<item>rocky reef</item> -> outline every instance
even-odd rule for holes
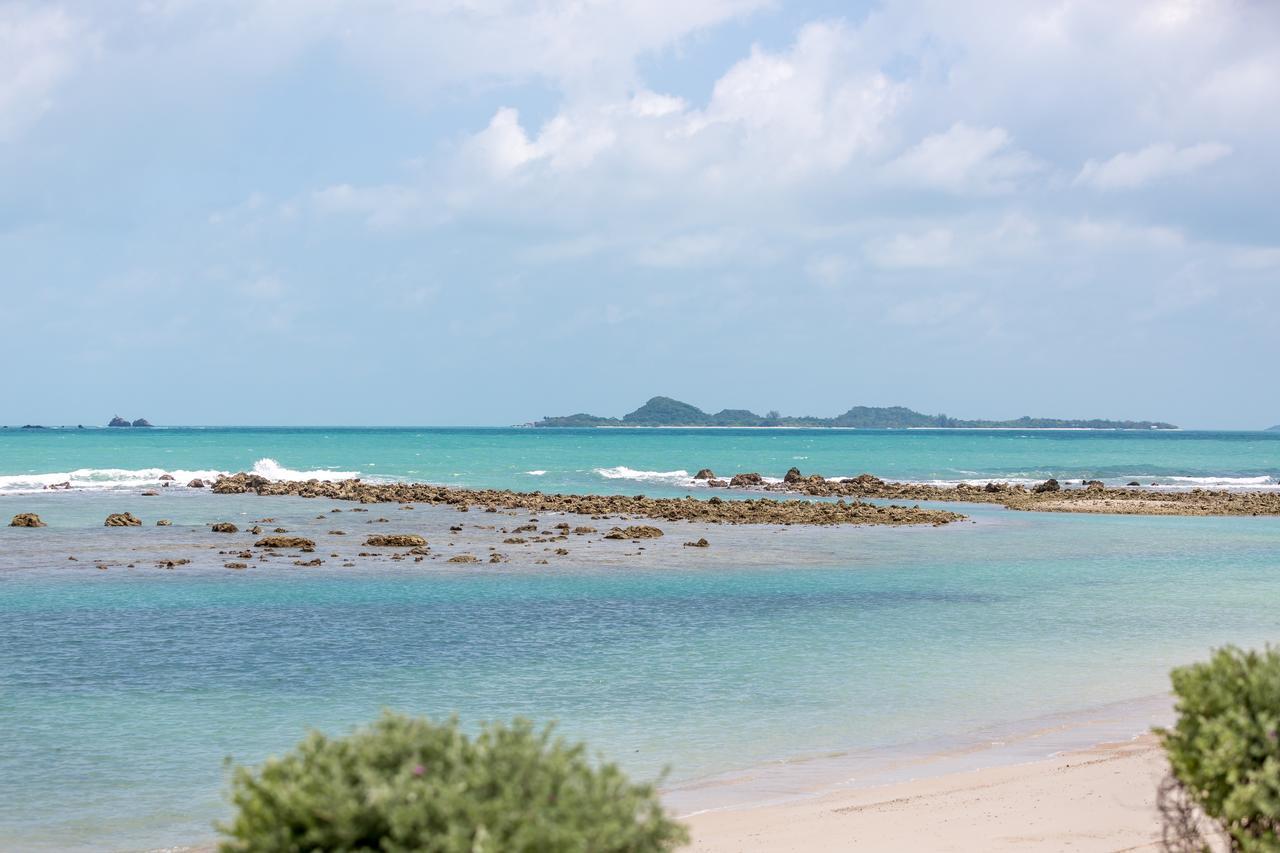
[[[495,512],[499,509],[520,509],[532,512],[563,512],[600,518],[618,516],[728,524],[788,524],[941,525],[964,518],[960,514],[944,510],[851,501],[778,500],[766,497],[740,500],[677,498],[652,498],[641,495],[571,495],[516,492],[507,490],[475,490],[425,484],[368,484],[359,480],[327,481],[272,481],[254,474],[240,473],[219,478],[211,488],[217,494],[254,493],[265,496],[293,496],[353,501],[366,504],[383,503],[451,505],[464,512],[476,507]]]
[[[869,498],[893,500],[999,504],[1013,510],[1117,514],[1216,516],[1221,515],[1280,515],[1280,492],[1208,490],[1173,491],[1134,487],[1109,487],[1097,480],[1079,482],[1078,486],[1069,488],[1052,478],[1031,487],[994,481],[981,486],[961,483],[955,486],[943,486],[885,481],[870,474],[862,474],[854,478],[830,479],[818,474],[804,475],[792,468],[782,482],[748,487],[754,490],[800,494],[812,497]],[[740,487],[734,483],[741,477],[752,479],[758,475],[735,475],[728,488]]]

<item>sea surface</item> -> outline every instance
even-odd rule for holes
[[[1203,518],[1041,514],[956,504],[969,520],[939,528],[668,527],[668,536],[629,556],[582,548],[552,565],[361,562],[302,568],[287,560],[227,571],[211,521],[270,518],[303,536],[328,532],[336,502],[216,495],[182,485],[192,477],[247,469],[278,477],[397,479],[528,490],[705,495],[688,477],[700,468],[781,476],[790,466],[831,476],[875,475],[918,481],[1133,479],[1167,488],[1277,488],[1280,434],[963,431],[371,429],[0,430],[0,516],[38,511],[49,527],[0,532],[0,850],[141,850],[213,840],[213,822],[227,816],[225,759],[251,764],[291,746],[312,726],[338,734],[386,709],[479,721],[522,715],[549,722],[643,778],[662,778],[669,802],[679,813],[807,794],[813,790],[1028,757],[1137,732],[1168,719],[1168,670],[1227,642],[1257,646],[1280,637],[1280,518]],[[395,512],[395,527],[442,544],[462,515],[442,506]],[[142,528],[103,528],[105,514],[127,510],[145,519]],[[679,547],[699,534],[713,541],[708,550]],[[173,570],[158,565],[176,556],[193,560]]]
[[[633,492],[640,483],[651,489],[685,490],[693,486],[692,474],[705,467],[723,475],[752,470],[778,479],[792,466],[833,477],[869,472],[886,479],[944,483],[1001,481],[1031,483],[1047,479],[1099,479],[1111,485],[1135,480],[1178,488],[1210,487],[1277,488],[1280,481],[1280,432],[1021,430],[664,429],[374,428],[307,428],[15,429],[0,430],[0,493],[31,490],[62,482],[85,488],[156,485],[161,474],[208,478],[220,472],[255,471],[271,478],[342,477],[448,483],[472,486],[570,492]]]

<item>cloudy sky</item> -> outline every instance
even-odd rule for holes
[[[832,415],[854,404],[901,405],[963,417],[1094,416],[1168,419],[1190,427],[1261,427],[1280,422],[1280,5],[1269,0],[781,2],[762,0],[30,0],[0,0],[0,345],[8,371],[0,422],[98,423],[117,411],[166,423],[507,424],[577,410],[619,415],[658,393],[703,405]]]

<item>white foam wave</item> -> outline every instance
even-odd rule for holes
[[[70,489],[97,490],[139,488],[162,485],[161,476],[168,475],[173,477],[176,484],[183,485],[194,479],[209,481],[228,472],[212,470],[192,470],[155,468],[135,469],[91,469],[85,468],[71,471],[8,475],[0,476],[0,493],[31,492],[43,490],[50,487],[70,484]]]
[[[362,477],[359,471],[340,471],[328,469],[302,470],[290,469],[280,465],[276,460],[269,458],[263,458],[254,463],[251,473],[265,477],[272,480],[289,481],[304,481],[312,479],[335,481]]]
[[[1247,477],[1198,477],[1174,476],[1167,479],[1175,482],[1199,485],[1241,486],[1256,485],[1269,485],[1273,483],[1273,479],[1267,476]]]
[[[687,470],[663,471],[638,470],[623,466],[593,469],[594,473],[606,479],[622,479],[677,486],[681,488],[704,487],[708,484],[705,480],[695,480]],[[764,476],[761,480],[767,484],[775,484],[783,482],[782,478]],[[724,475],[726,480],[733,475]]]
[[[1033,486],[1045,481],[1048,477],[1032,478],[995,476],[991,477],[964,479],[945,479],[915,480],[907,479],[902,482],[931,486],[946,487],[953,487],[960,484],[965,484],[975,486],[984,486],[989,482],[1002,483],[1012,485]]]
[[[606,479],[621,479],[684,486],[689,486],[697,484],[688,471],[684,470],[666,471],[668,472],[638,470],[623,466],[593,469],[594,473]]]
[[[523,472],[527,475],[532,476],[543,476],[548,472],[545,470],[531,470]]]
[[[93,490],[134,489],[163,486],[163,476],[172,477],[172,485],[183,486],[196,478],[208,483],[231,472],[223,470],[207,469],[194,470],[161,468],[124,469],[116,468],[82,468],[70,471],[0,475],[0,494],[36,492],[68,484],[71,490]],[[360,472],[323,469],[311,470],[288,469],[269,457],[256,461],[250,472],[274,480],[303,481],[311,479],[338,480],[360,477]]]
[[[1168,481],[1170,487],[1180,489],[1201,488],[1219,490],[1275,490],[1280,489],[1280,480],[1267,476],[1243,477],[1230,477],[1220,476],[1198,477],[1172,476],[1164,479]],[[1153,478],[1153,482],[1160,482],[1161,478]]]
[[[1102,480],[1108,487],[1123,487],[1135,480],[1145,487],[1169,491],[1179,491],[1197,488],[1232,491],[1265,491],[1280,490],[1280,481],[1269,476],[1243,477],[1211,476],[1204,477],[1135,475],[1131,477],[1107,478]],[[952,487],[962,483],[974,486],[982,486],[989,482],[1003,483],[1031,487],[1047,480],[1047,475],[1033,478],[993,476],[984,478],[956,479],[906,480],[921,485]],[[1082,480],[1058,477],[1064,487],[1070,488],[1079,486]]]

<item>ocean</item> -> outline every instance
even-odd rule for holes
[[[1015,760],[1110,737],[1127,737],[1168,718],[1168,670],[1227,642],[1257,646],[1277,638],[1280,618],[1280,517],[1143,517],[1013,512],[991,505],[952,505],[970,520],[938,528],[711,528],[674,524],[640,556],[581,548],[551,565],[365,562],[299,567],[286,560],[234,572],[223,567],[227,539],[206,526],[221,519],[246,526],[263,517],[309,537],[369,522],[328,501],[213,495],[181,484],[222,471],[255,470],[272,477],[353,476],[529,490],[700,496],[690,472],[782,474],[794,465],[806,473],[928,481],[1138,480],[1168,488],[1278,488],[1280,434],[964,431],[383,429],[0,430],[0,515],[38,511],[48,528],[0,530],[0,850],[141,850],[211,841],[214,821],[227,816],[225,759],[252,763],[295,744],[310,726],[338,734],[388,708],[477,722],[520,715],[548,722],[641,777],[660,778],[673,809],[681,813],[883,780],[920,755],[951,755],[949,766]],[[447,507],[421,507],[393,514],[393,527],[445,543],[460,515]],[[128,510],[145,520],[141,528],[103,528],[105,514]],[[712,548],[684,549],[681,540],[705,534]],[[192,561],[173,570],[158,566],[179,555]]]

